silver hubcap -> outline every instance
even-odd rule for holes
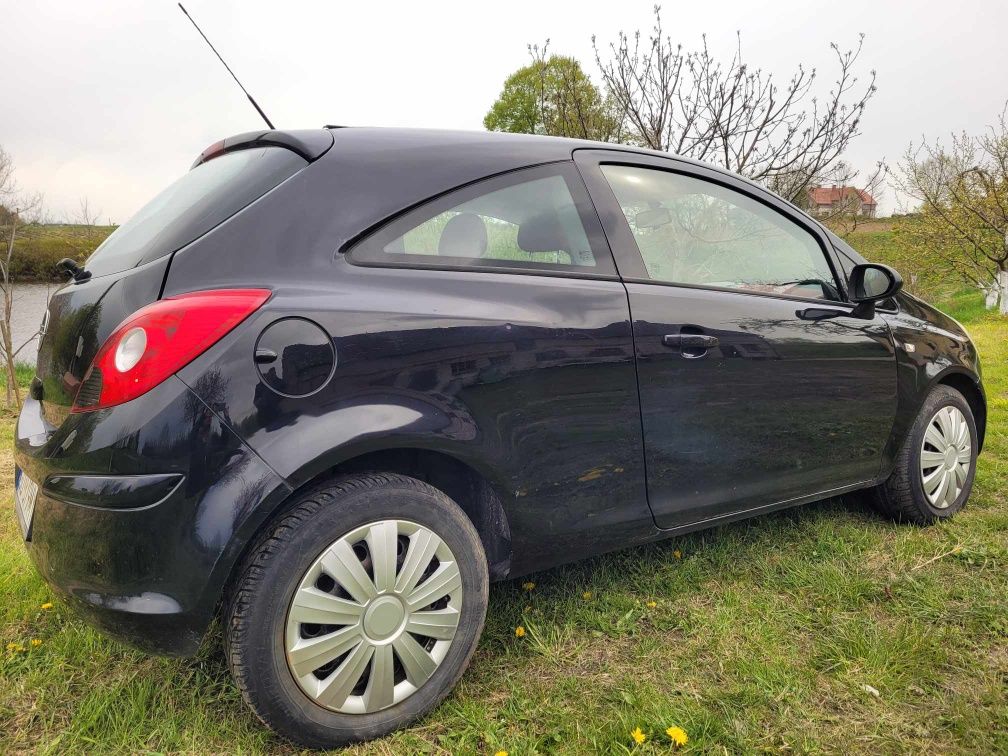
[[[325,550],[303,576],[288,609],[285,642],[287,663],[300,689],[321,706],[344,713],[370,713],[392,706],[412,694],[430,678],[444,659],[457,629],[463,597],[461,574],[451,550],[434,532],[416,523],[400,520],[383,520],[358,528],[336,541]]]
[[[972,461],[970,430],[963,414],[957,407],[947,406],[938,410],[927,426],[921,448],[920,465],[923,490],[930,503],[936,508],[945,509],[954,503],[965,485]]]

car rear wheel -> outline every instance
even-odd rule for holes
[[[971,492],[974,478],[978,445],[977,429],[970,406],[961,393],[950,387],[939,384],[927,397],[896,461],[894,471],[886,482],[876,487],[873,492],[876,503],[881,510],[898,520],[920,524],[929,524],[951,517],[964,506]]]
[[[226,642],[231,671],[246,701],[266,724],[291,741],[312,748],[328,748],[384,735],[424,715],[447,695],[464,671],[477,644],[485,618],[488,590],[486,559],[476,530],[460,507],[441,492],[415,479],[387,473],[346,477],[304,494],[247,559],[230,601]]]

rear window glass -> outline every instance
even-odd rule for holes
[[[86,269],[95,276],[115,273],[170,254],[201,236],[307,165],[305,160],[292,151],[277,147],[266,147],[232,152],[213,159],[192,169],[159,194],[105,240],[87,260]]]

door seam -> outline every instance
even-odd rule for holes
[[[627,301],[633,356],[635,383],[638,405],[638,418],[640,430],[642,468],[644,475],[644,485],[645,500],[656,528],[660,528],[650,500],[649,479],[644,423],[638,360],[638,353],[636,341],[635,324],[630,299],[630,294],[626,284],[621,281]]]

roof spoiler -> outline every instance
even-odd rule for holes
[[[212,144],[199,155],[191,167],[193,168],[223,154],[244,149],[271,146],[281,147],[293,151],[309,162],[313,161],[322,156],[333,144],[333,136],[328,130],[322,129],[281,131],[277,130],[263,130],[248,132],[230,137]]]

